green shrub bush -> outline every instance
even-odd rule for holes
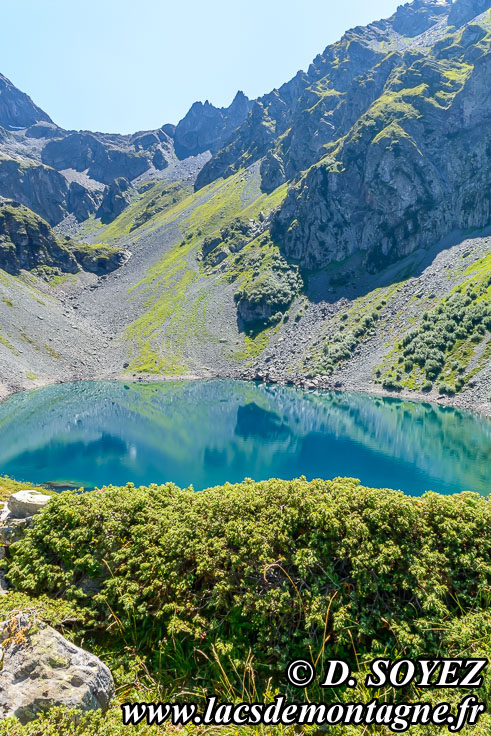
[[[428,381],[433,381],[439,377],[446,363],[448,354],[454,347],[458,340],[470,339],[472,343],[477,344],[481,342],[487,330],[491,329],[491,307],[485,297],[489,284],[485,282],[476,290],[467,289],[465,293],[455,292],[431,311],[424,314],[420,326],[409,331],[402,340],[400,347],[403,351],[404,369],[406,373],[411,373],[415,364],[424,372]],[[443,393],[454,393],[461,390],[466,383],[459,379],[454,385],[442,381]],[[461,372],[458,361],[453,360],[449,365],[454,371]]]
[[[277,270],[266,270],[253,279],[249,281],[235,293],[234,298],[239,313],[244,322],[251,324],[261,321],[277,323],[281,318],[299,292],[301,285],[301,281],[296,271],[292,269]]]
[[[349,332],[344,333],[345,325],[341,324],[339,327],[339,332],[332,336],[329,342],[324,345],[323,350],[323,354],[317,366],[317,371],[329,375],[333,373],[337,365],[343,361],[350,359],[353,354],[360,343],[366,337],[368,332],[379,319],[379,313],[374,309],[369,316],[358,318],[357,322]],[[344,322],[348,319],[348,313],[344,313],[341,317],[341,321]]]
[[[7,574],[14,587],[31,595],[46,594],[73,603],[85,611],[87,629],[103,632],[105,646],[113,647],[119,640],[147,659],[150,670],[183,686],[205,686],[216,678],[216,650],[240,669],[254,652],[257,685],[281,680],[285,665],[294,657],[324,656],[366,659],[388,651],[417,656],[441,650],[445,628],[466,612],[485,610],[491,576],[491,518],[489,501],[471,492],[449,497],[429,493],[417,499],[392,490],[371,490],[350,479],[308,482],[303,479],[290,482],[275,480],[259,483],[249,481],[196,493],[173,485],[114,488],[83,494],[63,493],[53,499],[23,540],[13,546]]]

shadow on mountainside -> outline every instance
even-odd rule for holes
[[[306,271],[302,273],[305,284],[305,294],[312,303],[319,303],[323,302],[334,303],[343,297],[352,300],[366,295],[375,289],[389,286],[411,278],[417,278],[431,265],[439,253],[452,247],[468,239],[482,237],[487,237],[491,235],[491,224],[485,228],[453,232],[428,249],[419,249],[375,274],[360,269],[361,259],[361,253],[356,253],[344,262],[331,264],[328,268],[313,272]]]

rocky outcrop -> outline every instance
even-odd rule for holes
[[[0,624],[0,645],[3,657],[0,679],[0,718],[15,716],[23,724],[35,719],[42,713],[57,705],[71,709],[76,708],[82,711],[106,710],[115,694],[113,679],[109,670],[96,656],[74,645],[55,630],[38,619],[32,614],[21,613]]]
[[[89,189],[76,181],[72,181],[69,186],[68,193],[65,201],[66,213],[72,213],[78,222],[82,222],[97,210],[103,198],[102,194],[99,190]]]
[[[239,329],[248,329],[278,321],[302,288],[302,281],[296,268],[285,265],[276,264],[273,268],[264,272],[260,275],[248,282],[236,292],[234,297],[237,307]]]
[[[223,146],[232,133],[246,118],[252,106],[252,102],[245,96],[243,92],[239,91],[228,108],[216,108],[209,101],[203,102],[195,102],[186,115],[179,123],[175,129],[174,138],[176,153],[179,158],[185,158],[208,150],[215,152]]]
[[[381,21],[380,25],[385,28],[389,27],[399,34],[405,37],[413,38],[423,33],[433,27],[442,16],[448,16],[452,4],[452,0],[415,0],[412,2],[408,2],[400,6],[389,21]]]
[[[274,144],[277,134],[277,128],[266,107],[261,101],[255,101],[251,111],[242,126],[236,130],[226,145],[202,168],[196,179],[195,188],[197,190],[222,176],[226,177],[231,175],[241,167],[245,161],[249,164],[260,159]]]
[[[114,179],[121,176],[131,180],[143,173],[150,167],[147,157],[136,151],[130,151],[116,146],[103,143],[90,133],[81,132],[71,134],[60,140],[53,140],[47,143],[42,152],[42,159],[44,163],[58,170],[62,170],[71,168],[81,172],[86,172],[89,177],[105,184],[111,184]]]
[[[490,8],[489,0],[459,0],[452,5],[449,15],[448,20],[449,25],[458,27],[474,18]]]
[[[18,518],[9,510],[6,504],[0,512],[0,543],[2,552],[1,557],[5,555],[8,548],[12,544],[22,538],[26,531],[32,525],[32,517],[24,517]],[[9,586],[5,583],[5,589]]]
[[[46,221],[24,206],[14,202],[4,202],[0,207],[0,269],[14,275],[23,270],[28,271],[48,267],[60,273],[75,273],[81,269],[100,275],[110,273],[127,261],[131,254],[124,248],[99,244],[88,244],[72,242],[67,236],[63,239],[58,237]]]
[[[65,131],[53,123],[43,121],[34,124],[25,131],[25,135],[27,138],[40,139],[49,139],[62,137],[66,134]]]
[[[45,219],[52,225],[58,224],[67,214],[67,200],[69,189],[69,185],[65,177],[53,169],[34,162],[26,162],[12,159],[0,158],[0,195],[25,205]]]
[[[130,258],[131,254],[128,250],[115,246],[109,246],[101,244],[90,245],[84,244],[71,244],[71,250],[81,267],[86,271],[100,275],[105,275],[115,270],[121,266]]]
[[[219,250],[226,255],[240,251],[252,240],[266,229],[267,224],[264,220],[260,222],[252,220],[245,220],[237,218],[229,224],[221,228],[219,234],[204,238],[201,248],[202,257],[210,263],[216,263],[216,258],[209,259],[210,253],[214,256],[217,250]]]
[[[34,515],[40,512],[47,504],[51,500],[51,496],[35,490],[26,489],[12,494],[7,502],[7,507],[14,517],[19,518],[26,518]]]
[[[74,256],[57,238],[46,221],[27,208],[19,204],[12,202],[0,207],[0,268],[11,274],[17,274],[22,270],[31,270],[40,266],[46,266],[58,269],[66,273],[76,273],[79,269]]]
[[[101,193],[94,188],[88,188],[76,181],[69,182],[66,177],[52,168],[33,161],[21,160],[0,157],[0,195],[25,205],[49,222],[53,226],[58,225],[69,213],[74,214],[79,222],[84,220],[97,210],[100,205],[102,198]]]
[[[131,200],[131,193],[132,189],[128,180],[123,177],[117,177],[106,189],[100,206],[96,214],[104,224],[111,222],[127,207]]]
[[[0,511],[0,545],[4,545],[0,548],[5,554],[5,549],[22,537],[26,530],[31,525],[33,516],[42,511],[49,501],[51,497],[36,490],[24,490],[16,493],[11,496]]]
[[[368,270],[375,271],[419,248],[427,248],[455,229],[486,226],[491,220],[491,195],[489,187],[489,173],[491,166],[491,97],[488,84],[491,62],[487,46],[479,48],[480,42],[486,43],[484,29],[474,24],[458,35],[459,58],[452,69],[452,55],[457,47],[455,35],[439,43],[430,57],[411,54],[405,55],[384,89],[383,94],[358,121],[335,151],[311,169],[298,185],[292,188],[274,220],[272,230],[287,257],[295,259],[306,269],[322,268],[334,261],[341,261],[358,251],[364,254],[363,263]],[[465,67],[461,62],[463,48]]]
[[[261,166],[262,190],[268,192],[324,158],[327,144],[341,139],[379,96],[404,53],[422,53],[489,7],[489,0],[414,0],[399,7],[391,18],[352,29],[345,34],[340,41],[327,47],[324,52],[316,57],[306,72],[300,72],[290,81],[255,101],[253,111],[233,133],[227,142],[202,169],[196,181],[196,190],[220,177],[228,177],[242,167],[264,158]]]
[[[4,127],[21,128],[26,128],[38,122],[43,121],[50,123],[51,119],[45,112],[35,105],[29,96],[15,87],[4,75],[0,74],[0,125]]]

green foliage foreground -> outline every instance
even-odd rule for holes
[[[64,616],[53,614],[53,606],[66,606],[66,620],[79,619],[70,636],[99,654],[112,669],[121,692],[128,692],[142,673],[161,698],[191,692],[198,696],[217,693],[225,699],[266,696],[277,691],[286,692],[284,666],[295,657],[312,659],[321,674],[325,657],[347,658],[358,671],[375,657],[486,655],[490,651],[491,509],[488,500],[470,492],[448,497],[430,492],[419,498],[390,490],[367,489],[353,479],[276,481],[227,485],[198,493],[169,484],[164,486],[109,488],[79,495],[68,491],[53,498],[24,539],[13,546],[7,575],[17,591],[8,596],[19,605],[40,596],[40,615],[60,625]],[[431,697],[426,693],[366,693],[361,686],[356,693],[309,692],[309,698]],[[449,697],[447,690],[433,695],[439,702]]]

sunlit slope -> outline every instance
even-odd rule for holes
[[[127,282],[126,299],[130,316],[122,334],[128,357],[126,369],[131,372],[168,375],[199,374],[233,374],[251,370],[273,379],[323,378],[347,380],[354,389],[357,377],[370,384],[396,390],[400,388],[446,394],[466,390],[489,364],[489,246],[485,238],[466,241],[464,233],[451,248],[441,250],[437,243],[432,252],[418,251],[376,275],[354,280],[349,275],[357,265],[348,260],[316,272],[299,274],[297,267],[285,260],[269,231],[270,218],[285,198],[285,184],[268,195],[260,192],[257,165],[223,180],[219,180],[193,194],[178,182],[170,189],[159,182],[150,183],[116,221],[92,234],[95,240],[111,243],[132,241],[130,247],[137,254],[143,243],[153,256],[138,278]],[[439,347],[430,328],[440,334],[442,325],[456,338]],[[408,352],[408,339],[424,333],[422,350],[413,344],[416,360]],[[462,320],[461,331],[450,330],[457,318]],[[454,301],[457,312],[447,315]]]
[[[196,193],[188,193],[176,183],[173,192],[162,195],[162,182],[152,184],[108,227],[93,233],[93,237],[108,243],[120,242],[131,237],[137,252],[140,241],[151,242],[154,255],[158,253],[163,242],[171,235],[171,245],[128,290],[129,309],[136,317],[123,333],[129,356],[129,371],[174,375],[210,368],[214,372],[225,365],[237,366],[256,354],[267,344],[269,333],[278,325],[265,323],[258,331],[245,330],[239,324],[235,295],[245,286],[259,281],[283,260],[269,236],[267,218],[271,211],[280,204],[286,193],[285,186],[268,195],[260,193],[257,167],[252,167],[224,181],[218,180]]]
[[[57,296],[57,288],[82,277],[78,274],[53,277],[50,284],[25,272],[20,276],[11,275],[0,269],[0,397],[3,382],[18,390],[29,387],[45,380],[66,380],[71,378],[84,377],[89,373],[93,375],[104,368],[103,344],[91,323],[67,308]]]

